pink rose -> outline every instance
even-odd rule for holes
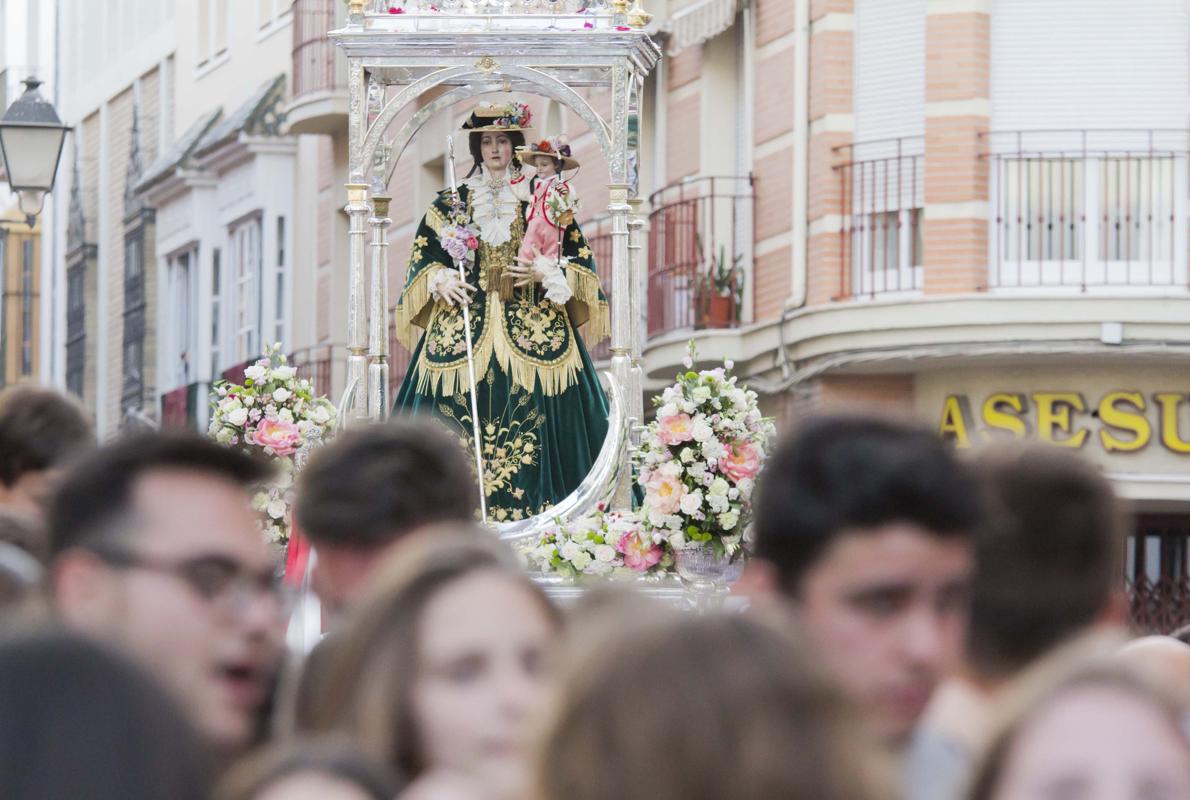
[[[623,555],[625,565],[636,571],[644,572],[661,561],[663,551],[661,547],[642,537],[635,531],[631,531],[622,535],[616,546],[617,551]]]
[[[474,236],[469,236],[466,241],[466,245],[469,250],[474,250],[478,249],[479,244],[478,239]]]
[[[744,479],[754,479],[760,469],[760,454],[755,444],[749,441],[742,441],[729,446],[728,456],[720,461],[720,469],[728,478],[737,483]]]
[[[277,456],[286,456],[292,454],[301,445],[301,435],[297,425],[275,417],[268,417],[260,423],[253,434],[253,440],[258,446],[271,448]]]
[[[681,499],[686,493],[686,486],[675,477],[659,471],[653,473],[645,486],[645,503],[661,514],[673,514],[677,512],[680,506]]]
[[[692,429],[693,425],[691,417],[685,413],[679,413],[662,418],[659,423],[659,438],[662,443],[668,445],[676,445],[693,439]]]

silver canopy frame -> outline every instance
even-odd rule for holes
[[[586,481],[549,513],[516,522],[493,525],[503,538],[533,537],[559,516],[570,518],[589,512],[600,501],[620,509],[631,506],[631,457],[643,417],[640,317],[644,270],[641,241],[643,221],[635,214],[639,155],[628,131],[638,129],[644,78],[662,57],[659,48],[642,29],[649,19],[638,7],[628,10],[629,0],[440,0],[435,7],[425,0],[406,0],[399,14],[388,13],[389,4],[350,0],[347,26],[328,34],[347,54],[349,105],[349,174],[346,211],[349,218],[349,284],[347,388],[340,404],[346,426],[385,418],[389,411],[387,273],[388,186],[400,156],[431,117],[470,97],[496,92],[534,94],[550,98],[577,113],[594,134],[608,165],[612,246],[611,364],[607,376],[612,407],[607,438]],[[605,118],[575,89],[581,88],[611,89],[611,111]],[[394,133],[389,130],[403,111],[413,112]],[[371,280],[367,282],[365,263],[370,261]],[[438,95],[420,105],[430,91]]]

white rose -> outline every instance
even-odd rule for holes
[[[669,477],[676,478],[680,476],[682,471],[682,468],[680,463],[676,461],[667,461],[661,465],[658,469],[662,474]]]
[[[668,539],[670,546],[674,549],[680,549],[686,545],[686,538],[684,534],[679,532],[670,535]]]
[[[577,570],[582,571],[591,565],[592,561],[591,555],[585,551],[580,551],[571,559],[569,559],[570,562]]]
[[[221,427],[215,434],[215,438],[218,443],[226,445],[230,443],[236,432],[230,428],[226,427]]]
[[[705,386],[698,386],[692,390],[692,398],[695,403],[701,404],[711,399],[712,393],[710,388]]]
[[[220,401],[218,408],[225,413],[233,410],[242,407],[241,401],[235,397],[227,397]]]
[[[748,500],[752,495],[754,479],[746,478],[739,481],[736,487],[739,491],[739,495],[745,500]]]
[[[730,487],[727,481],[721,477],[716,477],[710,484],[708,492],[711,496],[720,496],[725,497]]]
[[[263,381],[267,376],[267,371],[265,367],[259,364],[255,364],[245,369],[245,379],[251,379],[254,383]]]
[[[320,425],[325,425],[330,421],[331,417],[329,412],[326,407],[318,404],[310,414],[311,419],[316,423]]]
[[[727,496],[731,500],[735,500],[739,499],[740,495],[740,490],[736,487],[732,487],[728,492]]]
[[[713,437],[714,433],[712,428],[704,421],[700,419],[695,421],[691,429],[691,433],[695,441],[700,442],[706,442]]]
[[[296,368],[289,366],[276,367],[271,371],[271,375],[274,380],[287,381],[295,377],[296,373]]]
[[[695,455],[692,449],[688,447],[683,447],[679,453],[679,459],[685,463],[691,463],[694,459]]]
[[[282,519],[286,510],[286,505],[282,499],[273,499],[268,503],[267,510],[268,515],[274,519]]]
[[[687,471],[691,476],[699,480],[701,480],[706,473],[706,466],[702,463],[696,463],[689,467]]]
[[[248,421],[248,411],[241,406],[225,414],[224,418],[226,423],[237,427],[241,427]]]
[[[718,520],[720,525],[726,530],[733,530],[739,520],[739,516],[737,512],[733,511],[727,511],[727,512],[720,514]]]
[[[725,458],[728,454],[726,446],[720,440],[711,440],[703,443],[703,455],[708,459],[712,459],[719,460]]]
[[[254,510],[261,512],[265,511],[269,504],[269,496],[267,492],[258,492],[252,497],[251,505]]]
[[[696,410],[696,406],[692,401],[683,400],[677,404],[681,411],[688,414],[693,414]]]
[[[715,513],[722,513],[727,511],[730,507],[730,503],[725,495],[708,495],[707,500],[711,510]]]
[[[283,403],[293,395],[289,390],[279,386],[272,394],[273,400],[278,403]]]
[[[609,563],[615,560],[616,552],[614,548],[605,544],[603,545],[597,545],[594,549],[594,556],[597,562]]]
[[[724,363],[724,369],[731,371],[734,367],[734,361],[730,359],[726,359]]]
[[[663,419],[671,416],[675,416],[678,412],[677,405],[673,402],[668,402],[661,406],[658,410],[656,415],[658,419]]]
[[[695,490],[683,496],[680,501],[680,509],[685,514],[692,514],[701,509],[703,500],[702,494],[701,490]]]
[[[281,409],[278,414],[279,418],[287,422],[292,423],[294,422],[294,416],[292,412],[288,409]]]

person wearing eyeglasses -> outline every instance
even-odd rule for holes
[[[278,578],[278,569],[259,532],[258,519],[250,504],[250,487],[268,476],[264,464],[193,435],[146,434],[122,438],[88,455],[67,474],[47,509],[51,557],[49,586],[53,607],[67,625],[115,646],[146,666],[177,698],[217,753],[231,757],[251,744],[271,694],[281,654],[288,602]]]

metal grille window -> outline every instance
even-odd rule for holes
[[[285,217],[280,215],[277,219],[277,260],[276,265],[274,341],[281,342],[286,341],[286,278]]]
[[[1190,622],[1190,517],[1183,515],[1165,515],[1143,514],[1137,517],[1135,530],[1128,540],[1125,556],[1126,583],[1131,599],[1131,623],[1139,631],[1166,633]]]
[[[222,322],[223,307],[221,290],[222,276],[221,251],[216,247],[212,252],[211,318],[210,339],[211,362],[213,371],[216,375],[220,372],[223,366],[221,359],[222,351]]]
[[[68,391],[81,398],[84,392],[85,340],[85,260],[71,265],[68,270],[67,279],[67,324],[65,380]]]
[[[121,396],[121,406],[124,411],[139,409],[143,405],[144,383],[144,343],[146,328],[145,318],[146,308],[143,261],[144,257],[144,228],[139,228],[125,235],[123,341],[123,378]]]
[[[988,134],[993,215],[992,247],[989,286],[996,288],[1074,286],[1181,287],[1186,279],[1186,235],[1184,231],[1187,161],[1184,149],[1186,131],[1047,131]]]

